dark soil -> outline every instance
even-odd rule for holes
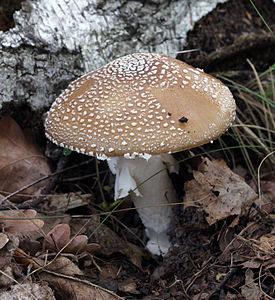
[[[251,61],[259,72],[265,70],[275,62],[275,55],[274,51],[275,41],[267,28],[249,1],[242,0],[242,1],[233,0],[223,4],[219,4],[214,11],[210,13],[197,22],[194,29],[188,35],[186,43],[183,50],[194,49],[200,49],[197,51],[179,55],[178,58],[181,59],[194,66],[202,68],[208,73],[217,72],[230,72],[235,71],[241,73],[240,76],[247,72],[249,74],[251,71],[247,62],[247,58]],[[275,26],[275,6],[272,0],[255,0],[254,3],[260,12],[265,21],[274,32]]]
[[[23,2],[23,0],[0,0],[0,30],[2,31],[6,31],[13,27],[14,26],[13,13],[21,8],[21,2]]]

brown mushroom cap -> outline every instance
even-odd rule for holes
[[[56,144],[87,155],[95,155],[101,158],[121,156],[168,153],[189,149],[216,139],[231,125],[235,116],[235,102],[231,93],[225,85],[215,78],[178,60],[157,54],[142,53],[125,56],[83,76],[70,84],[66,90],[55,100],[48,114],[45,124],[47,137]]]

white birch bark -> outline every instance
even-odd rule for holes
[[[27,102],[33,109],[47,109],[54,99],[67,84],[82,73],[93,70],[120,56],[135,52],[156,52],[168,55],[173,57],[182,48],[188,31],[192,29],[196,21],[215,8],[216,4],[227,0],[177,0],[173,1],[165,0],[135,1],[117,0],[26,0],[21,10],[16,12],[14,16],[16,27],[7,32],[0,32],[0,110],[3,103],[12,101]]]

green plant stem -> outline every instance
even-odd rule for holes
[[[250,0],[250,2],[260,18],[270,32],[273,37],[275,38],[275,35],[265,20],[257,8],[252,0]]]

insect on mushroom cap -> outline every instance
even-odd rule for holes
[[[83,76],[71,83],[68,87],[55,101],[50,109],[45,124],[47,137],[53,142],[66,148],[88,155],[94,155],[103,159],[116,156],[128,156],[177,152],[206,143],[219,137],[233,122],[235,115],[235,102],[230,91],[222,82],[198,69],[192,67],[181,61],[158,54],[146,53],[139,53],[125,56],[115,60],[104,66]]]

